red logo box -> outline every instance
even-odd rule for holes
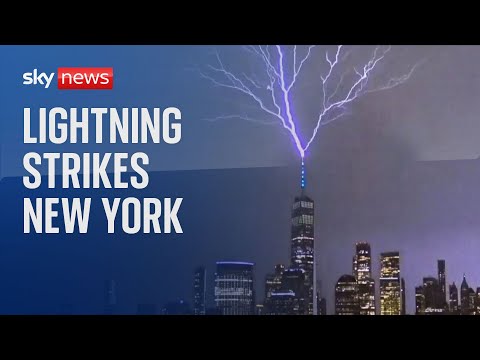
[[[111,90],[113,87],[113,68],[92,68],[71,67],[67,68],[58,68],[57,78],[58,80],[58,89],[69,90]]]

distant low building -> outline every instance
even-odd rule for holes
[[[322,297],[318,299],[318,315],[327,315],[327,312],[326,299]]]
[[[194,314],[188,303],[181,299],[179,300],[167,303],[162,309],[161,312],[162,315],[190,315]]]
[[[193,297],[194,305],[194,315],[205,315],[206,313],[206,269],[203,267],[199,267],[195,269],[194,276],[194,282],[193,289],[194,293]]]

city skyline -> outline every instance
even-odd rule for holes
[[[305,273],[294,268],[289,269],[282,264],[275,265],[275,272],[268,274],[265,279],[255,279],[255,264],[247,261],[216,261],[215,284],[206,283],[206,265],[197,266],[192,276],[192,300],[179,298],[168,302],[157,311],[158,303],[138,303],[136,313],[142,315],[308,315],[308,310],[299,310],[302,306],[294,291],[282,288],[282,281],[286,280],[298,287],[303,285],[304,276],[298,281],[298,274]],[[379,295],[380,311],[375,313],[376,304],[362,309],[361,302],[362,295],[361,284],[353,274],[359,269],[354,266],[352,273],[340,276],[335,286],[334,305],[335,311],[331,313],[319,311],[319,315],[436,315],[442,314],[463,315],[480,315],[480,285],[475,291],[468,284],[466,274],[462,279],[460,293],[457,289],[455,279],[450,283],[446,281],[448,291],[444,292],[441,284],[448,274],[445,259],[437,259],[438,278],[428,275],[422,277],[422,285],[415,287],[414,297],[416,306],[413,312],[403,313],[401,296],[402,280],[392,287],[390,282],[387,287],[388,299],[382,314],[381,287],[373,296]],[[383,280],[403,279],[397,272],[397,261],[402,257],[397,251],[383,252],[381,256],[385,265],[379,271],[377,281],[372,274],[365,278],[378,284],[384,273]],[[227,304],[231,295],[227,295],[229,290],[225,286],[232,278],[248,290],[242,298],[245,305],[235,310]],[[116,280],[106,280],[105,285],[105,315],[114,315],[115,311],[112,306],[117,304],[115,290]],[[215,297],[220,296],[215,302],[223,305],[208,304],[198,300],[198,293],[215,293]],[[265,280],[265,294],[255,295],[253,282]],[[370,249],[368,242],[360,242],[353,245],[358,255],[360,249]],[[276,309],[269,314],[269,305]],[[319,305],[326,300],[322,297],[319,301]],[[200,283],[202,290],[198,292]],[[371,296],[370,289],[366,292]],[[199,303],[201,310],[197,310]],[[230,304],[239,304],[235,301]],[[292,310],[291,305],[297,310]],[[219,292],[219,288],[225,289]]]

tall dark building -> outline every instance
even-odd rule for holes
[[[110,315],[114,314],[117,310],[116,308],[117,304],[116,291],[116,284],[114,280],[107,280],[106,282],[105,280],[104,293],[104,314],[106,315]]]
[[[255,311],[254,275],[253,272],[254,264],[249,262],[221,261],[216,263],[215,284],[215,302],[216,306],[223,315],[254,315]]]
[[[425,300],[425,314],[436,314],[443,313],[445,310],[443,295],[443,292],[439,283],[438,279],[433,277],[424,277],[423,280],[423,292]]]
[[[469,288],[469,315],[475,315],[476,313],[476,296],[477,298],[475,291],[471,288]]]
[[[464,273],[462,284],[461,282],[460,295],[460,311],[462,315],[469,315],[470,313],[470,305],[469,292],[470,294],[468,283],[467,283],[465,274]]]
[[[342,275],[339,279],[336,284],[335,291],[335,315],[360,315],[360,308],[358,298],[358,285],[355,277],[351,275]]]
[[[307,293],[308,305],[306,314],[314,314],[313,298],[314,290],[314,207],[314,201],[304,194],[304,181],[302,176],[302,191],[301,195],[295,198],[292,208],[291,225],[291,267],[294,269],[301,269],[305,271],[305,285]],[[305,171],[302,167],[302,173]]]
[[[375,296],[375,283],[372,277],[371,264],[371,249],[369,244],[365,242],[360,242],[356,244],[356,252],[353,258],[353,276],[356,278],[358,286],[358,298],[360,309],[360,315],[376,315]]]
[[[476,294],[475,312],[475,315],[480,315],[480,287],[477,287]]]
[[[449,309],[450,313],[454,314],[458,314],[459,312],[459,301],[458,290],[455,284],[455,282],[449,286]]]
[[[299,299],[294,292],[290,290],[285,292],[281,291],[271,293],[269,310],[268,315],[301,315],[301,308],[302,304],[299,303]]]
[[[425,297],[423,289],[423,286],[418,286],[416,287],[415,288],[415,305],[416,309],[415,310],[415,315],[423,315],[425,312]]]
[[[438,281],[443,300],[443,307],[446,308],[447,295],[446,280],[446,271],[445,260],[441,259],[437,261],[438,277]]]
[[[288,294],[281,299],[286,299],[294,296],[295,299],[293,300],[295,304],[294,308],[289,313],[289,315],[304,315],[309,314],[309,288],[305,286],[306,282],[306,270],[299,268],[290,268],[283,271],[281,283],[282,283],[280,290],[277,293],[277,300],[278,298],[278,293],[283,294]]]
[[[264,304],[266,313],[270,313],[271,300],[270,302],[272,293],[276,292],[280,292],[282,285],[282,280],[283,274],[285,270],[285,266],[281,264],[275,265],[275,272],[270,274],[266,274],[265,285],[265,299]]]
[[[203,267],[198,267],[194,273],[194,297],[193,301],[194,307],[194,315],[206,315],[206,269]]]
[[[318,315],[327,315],[327,312],[326,299],[322,297],[318,299]]]
[[[400,268],[400,259],[399,252],[387,252],[380,255],[381,268],[380,275],[380,315],[401,315],[401,291]]]
[[[406,315],[406,293],[405,282],[404,278],[401,278],[401,315]]]

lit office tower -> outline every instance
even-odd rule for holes
[[[466,280],[466,277],[464,273],[463,280],[461,285],[460,294],[460,311],[462,315],[469,315],[470,313],[470,306],[469,291],[470,289]]]
[[[194,315],[206,315],[206,309],[205,305],[206,301],[206,269],[203,267],[198,267],[194,273],[194,297],[193,301],[194,307]]]
[[[406,315],[406,293],[405,282],[404,278],[401,278],[401,315]]]
[[[358,295],[358,285],[356,280],[354,276],[350,275],[342,275],[338,280],[335,287],[335,315],[359,315],[360,311]]]
[[[360,315],[375,315],[376,311],[375,302],[375,283],[372,278],[371,269],[371,249],[369,244],[364,242],[356,243],[356,253],[353,259],[353,274],[357,281],[358,287],[358,298],[360,309]]]
[[[380,257],[381,266],[380,281],[380,315],[401,315],[401,294],[400,271],[400,261],[399,252],[388,252],[386,253],[382,253]]]
[[[224,315],[253,315],[255,307],[254,296],[254,281],[253,270],[254,264],[249,262],[234,262],[222,261],[216,263],[215,284],[215,304],[220,313]]]
[[[266,313],[270,313],[271,303],[271,297],[272,293],[280,291],[282,286],[282,277],[285,270],[285,266],[281,264],[275,265],[275,272],[270,274],[266,274],[265,285],[265,299],[264,304]]]
[[[455,282],[453,282],[453,284],[449,286],[449,309],[450,313],[454,314],[458,314],[459,310],[459,303],[458,290],[455,284]]]
[[[425,297],[423,289],[423,286],[419,286],[415,287],[415,315],[423,315],[425,312]]]
[[[438,276],[438,282],[440,289],[441,295],[442,293],[443,304],[442,304],[445,309],[446,305],[447,295],[446,289],[447,291],[446,284],[446,273],[445,260],[441,259],[440,258],[437,262]]]
[[[107,315],[111,315],[115,313],[116,309],[117,302],[116,295],[116,284],[114,280],[106,280],[105,283],[104,292],[105,290],[104,297],[104,314]]]
[[[291,267],[294,268],[305,270],[305,285],[307,292],[308,306],[306,314],[313,314],[314,274],[314,202],[304,194],[303,181],[302,182],[302,192],[301,196],[295,198],[292,209],[291,226]]]

